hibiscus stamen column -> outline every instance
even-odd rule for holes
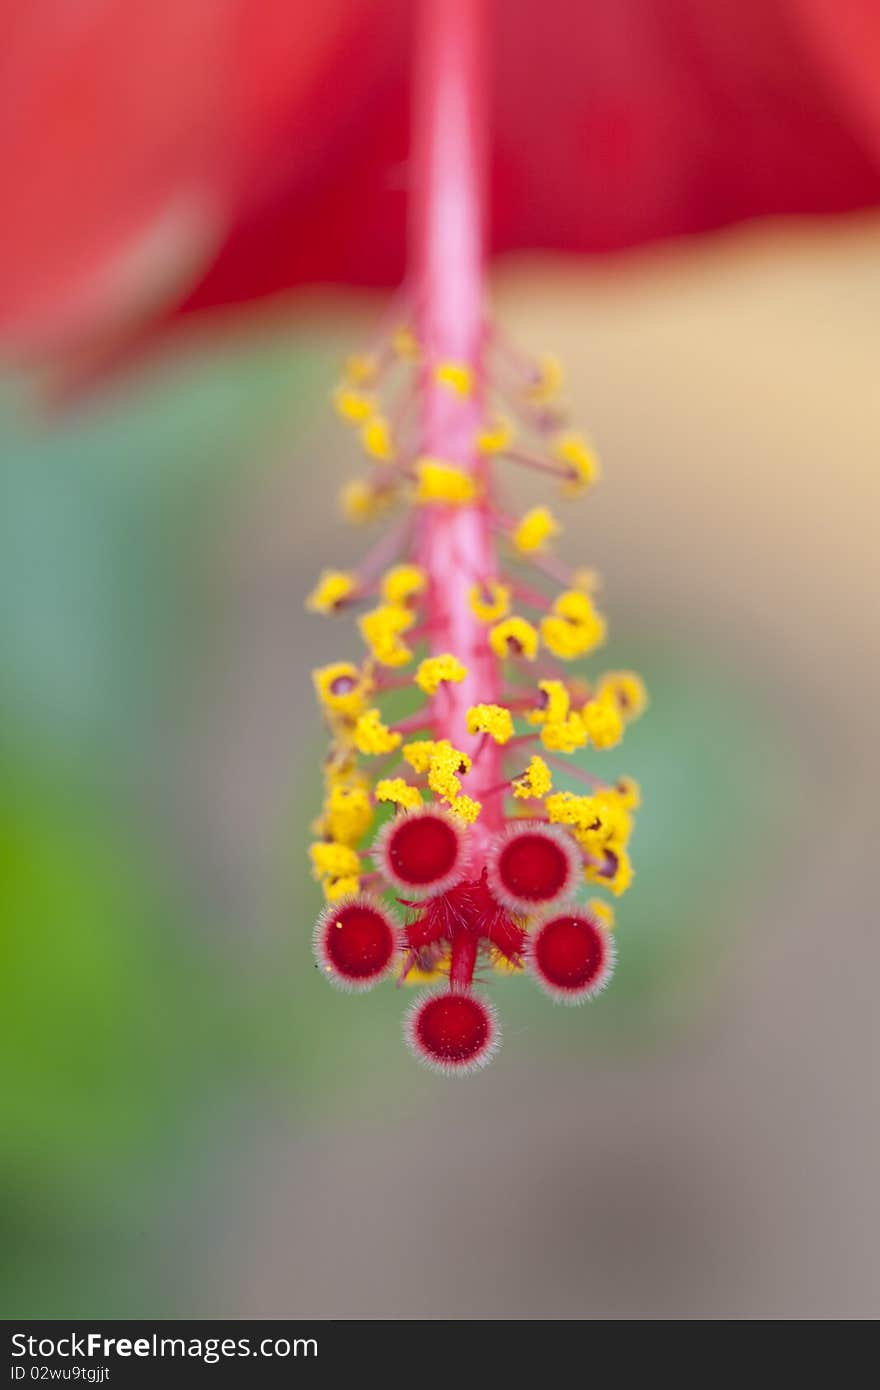
[[[485,323],[485,181],[487,150],[487,0],[420,0],[415,70],[411,194],[412,294],[422,358],[420,380],[422,453],[453,464],[474,478],[477,493],[471,505],[424,508],[418,536],[419,558],[430,578],[427,600],[432,652],[457,652],[469,670],[462,683],[442,685],[433,700],[436,733],[474,756],[479,737],[466,732],[466,711],[479,702],[495,702],[499,693],[499,668],[469,601],[475,577],[495,574],[490,522],[490,472],[488,455],[478,453],[476,442],[483,419]],[[500,750],[494,743],[482,749],[469,780],[468,793],[477,799],[500,780]],[[499,798],[488,798],[474,830],[478,846],[498,829],[502,814]],[[460,369],[465,391],[450,389],[442,373],[451,364]]]
[[[493,483],[512,464],[527,463],[569,499],[596,482],[599,468],[586,440],[568,428],[558,394],[562,374],[556,359],[499,361],[499,335],[488,332],[484,274],[488,24],[491,0],[419,0],[414,81],[409,274],[401,308],[407,317],[389,330],[375,352],[349,359],[333,405],[360,440],[368,471],[343,489],[343,508],[351,523],[367,525],[400,505],[412,510],[354,569],[325,569],[306,603],[320,614],[356,613],[366,653],[359,662],[337,661],[313,673],[331,739],[324,767],[324,798],[310,854],[328,902],[314,932],[315,963],[331,984],[357,994],[395,975],[399,984],[427,984],[406,1013],[404,1035],[415,1057],[438,1072],[461,1076],[487,1065],[501,1042],[497,1014],[485,988],[502,976],[527,970],[553,1001],[570,1005],[595,996],[613,968],[612,907],[599,898],[580,908],[574,900],[585,882],[620,895],[633,877],[627,849],[639,788],[572,767],[588,794],[553,789],[559,756],[612,748],[645,705],[645,690],[633,672],[607,672],[589,681],[558,664],[582,659],[603,643],[607,624],[592,601],[593,572],[563,568],[546,548],[561,527],[547,507],[535,506],[518,519],[498,504]],[[398,691],[419,696],[418,707],[395,719]],[[548,579],[565,586],[555,597],[546,591]],[[498,407],[513,405],[515,421]]]

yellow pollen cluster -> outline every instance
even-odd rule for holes
[[[322,810],[313,827],[314,832],[320,839],[310,850],[314,875],[321,881],[325,896],[329,902],[359,891],[359,859],[354,848],[372,825],[373,811],[368,790],[369,781],[347,756],[343,758],[331,758],[326,765],[324,774],[325,792]]]
[[[459,793],[461,786],[458,774],[465,774],[470,770],[471,760],[467,755],[454,747],[445,739],[436,743],[428,767],[428,785],[437,795],[451,800]]]
[[[515,547],[521,554],[529,554],[541,551],[549,539],[560,532],[559,525],[549,510],[544,507],[534,507],[521,518],[513,532],[512,538]]]
[[[609,701],[598,699],[587,702],[582,708],[581,717],[591,745],[598,750],[610,748],[617,745],[623,737],[624,727],[623,719],[616,706]]]
[[[646,688],[642,680],[636,673],[629,671],[608,672],[600,677],[597,686],[597,697],[615,706],[626,723],[640,717],[647,707],[648,699]]]
[[[394,459],[395,451],[388,424],[384,418],[378,415],[372,415],[366,421],[361,430],[360,438],[365,452],[371,457],[382,462],[388,462]]]
[[[570,712],[565,719],[545,723],[541,729],[541,742],[548,751],[569,754],[588,745],[588,733],[580,714],[576,712]]]
[[[486,623],[494,623],[507,616],[510,610],[510,602],[511,592],[509,586],[494,580],[488,580],[482,585],[473,587],[469,594],[469,603],[471,610],[480,621]]]
[[[373,819],[373,811],[366,785],[335,785],[330,787],[325,803],[322,824],[328,837],[340,843],[355,845],[371,826]]]
[[[355,576],[347,572],[335,570],[327,570],[322,573],[317,584],[306,600],[306,606],[308,610],[316,613],[327,614],[334,612],[344,603],[354,596],[357,590],[357,581]]]
[[[491,424],[485,427],[476,436],[476,446],[479,452],[489,455],[501,453],[509,448],[514,438],[514,430],[510,421],[505,417],[501,416],[496,418]]]
[[[461,396],[469,396],[473,389],[473,373],[467,365],[454,362],[445,362],[437,365],[434,371],[435,380],[441,385]]]
[[[424,659],[418,666],[415,677],[415,683],[426,695],[434,696],[442,682],[461,683],[467,675],[467,669],[454,655],[447,653]]]
[[[588,594],[578,590],[570,589],[559,595],[553,604],[552,612],[541,621],[541,637],[548,650],[559,659],[570,660],[589,654],[605,640],[606,626],[604,619],[596,611]]]
[[[359,623],[360,632],[374,659],[381,665],[396,667],[407,664],[412,658],[412,652],[400,638],[413,624],[416,618],[409,609],[399,604],[385,604],[361,616]]]
[[[554,452],[557,459],[565,464],[570,473],[563,486],[563,491],[569,496],[578,494],[599,480],[599,468],[598,459],[580,434],[570,432],[559,435],[555,441]]]
[[[462,818],[473,820],[479,815],[480,804],[472,799],[460,796],[461,785],[460,778],[471,770],[471,759],[448,740],[418,740],[405,744],[401,750],[401,755],[417,774],[426,775],[429,788],[436,795],[447,801],[451,809]]]
[[[325,896],[328,902],[335,902],[341,899],[356,895],[360,889],[360,878],[352,875],[336,879],[325,879],[323,885]]]
[[[633,870],[628,851],[624,847],[619,848],[609,845],[606,849],[602,860],[587,863],[584,873],[587,882],[603,886],[617,896],[622,895],[630,886],[633,876]]]
[[[513,796],[524,799],[533,798],[544,798],[550,791],[552,787],[552,778],[549,767],[539,755],[533,755],[526,770],[512,781]]]
[[[382,597],[389,604],[406,604],[423,592],[426,586],[426,577],[424,572],[418,565],[400,564],[387,571],[383,577],[381,588]]]
[[[585,797],[565,792],[552,794],[544,800],[550,822],[569,826],[588,856],[584,873],[586,881],[606,887],[617,896],[623,893],[632,881],[632,869],[627,847],[632,829],[632,821],[615,788],[609,788]]]
[[[380,711],[375,707],[361,715],[357,721],[353,736],[355,745],[361,754],[372,756],[390,753],[402,743],[402,734],[391,731],[381,720]]]
[[[526,719],[532,725],[562,722],[567,717],[570,706],[569,694],[564,684],[557,680],[541,680],[537,686],[542,693],[541,703],[526,712]]]
[[[416,503],[423,505],[465,505],[474,501],[477,491],[475,480],[471,475],[455,465],[434,458],[424,457],[417,460],[415,466],[417,480],[415,492]]]
[[[348,386],[339,386],[334,393],[333,400],[334,408],[339,416],[350,423],[361,424],[368,420],[375,410],[375,403],[372,397]]]
[[[493,626],[489,633],[489,641],[492,651],[501,660],[511,657],[521,657],[533,662],[537,657],[539,645],[539,635],[533,625],[521,617],[514,615]]]
[[[406,760],[416,773],[422,774],[427,772],[437,743],[432,740],[417,740],[405,744],[401,750],[402,757]]]
[[[470,735],[487,734],[498,746],[507,743],[514,733],[513,721],[509,710],[505,707],[493,704],[480,704],[467,710],[466,723],[467,730]]]
[[[363,710],[365,699],[372,687],[368,677],[351,663],[339,662],[314,670],[313,677],[316,693],[322,706],[331,718],[338,717],[349,720],[357,717]]]
[[[311,844],[309,853],[312,861],[314,876],[320,880],[359,877],[360,863],[357,852],[345,844],[322,841]]]
[[[571,826],[577,833],[579,839],[593,835],[598,835],[601,829],[600,807],[595,797],[591,795],[580,795],[564,791],[554,793],[546,797],[545,806],[551,823]],[[588,844],[602,844],[601,835],[598,839],[581,841]]]
[[[417,809],[424,803],[419,789],[408,783],[402,777],[388,779],[380,779],[376,784],[374,796],[378,802],[389,802],[408,810]]]

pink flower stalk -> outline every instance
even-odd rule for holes
[[[612,908],[600,898],[578,907],[574,897],[585,882],[620,894],[632,878],[627,848],[639,790],[630,779],[611,781],[564,761],[579,750],[612,748],[647,702],[642,682],[630,671],[573,677],[557,664],[588,656],[605,640],[605,622],[594,606],[592,572],[571,571],[547,550],[559,524],[546,506],[512,519],[500,503],[499,477],[508,466],[527,466],[549,476],[567,497],[589,489],[599,469],[590,445],[567,426],[558,398],[561,373],[553,358],[535,362],[509,346],[488,324],[484,294],[486,0],[422,0],[414,101],[411,273],[400,322],[388,324],[373,352],[352,359],[334,398],[339,415],[358,428],[371,472],[345,489],[343,503],[350,520],[365,522],[401,504],[412,510],[354,570],[325,570],[308,602],[313,611],[338,613],[361,605],[359,627],[369,653],[362,663],[337,662],[314,673],[333,742],[325,766],[325,799],[310,854],[329,903],[314,932],[316,964],[338,987],[363,991],[393,973],[402,982],[440,982],[417,998],[406,1016],[405,1037],[416,1058],[446,1075],[484,1067],[501,1042],[495,1008],[474,986],[477,979],[527,969],[552,1000],[579,1003],[605,986],[614,962]],[[427,700],[394,723],[385,703],[407,689]],[[553,769],[560,766],[585,786],[583,793],[553,790]],[[404,926],[384,901],[390,895],[407,911]],[[376,834],[377,813],[392,811]]]

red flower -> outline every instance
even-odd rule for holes
[[[411,0],[326,0],[311,6],[283,0],[65,0],[0,0],[3,253],[0,262],[0,335],[15,353],[55,351],[88,341],[128,338],[161,316],[256,299],[308,280],[397,283],[403,271]],[[880,7],[868,0],[578,0],[495,0],[493,39],[492,248],[603,251],[766,213],[839,211],[875,203],[880,189]]]

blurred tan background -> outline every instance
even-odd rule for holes
[[[314,980],[308,946],[317,899],[303,856],[321,742],[307,670],[353,647],[353,632],[306,617],[301,603],[318,569],[350,553],[333,495],[356,461],[325,405],[338,358],[357,347],[382,308],[377,295],[293,295],[282,312],[186,341],[173,356],[63,423],[37,424],[20,382],[8,388],[9,526],[20,539],[6,566],[5,695],[17,807],[33,805],[33,875],[20,874],[6,1028],[19,1066],[3,1170],[15,1268],[8,1270],[8,1311],[131,1313],[254,1317],[867,1318],[878,1314],[877,911],[872,837],[876,833],[880,406],[877,387],[880,220],[862,216],[829,224],[767,224],[592,265],[534,257],[501,261],[494,276],[495,315],[524,346],[556,351],[567,365],[571,405],[604,457],[603,487],[567,515],[563,553],[601,569],[615,662],[644,669],[654,704],[619,760],[644,785],[646,804],[633,850],[639,879],[619,910],[620,977],[592,1010],[553,1011],[516,980],[497,982],[506,1043],[488,1073],[457,1084],[426,1075],[401,1054],[399,993],[340,1000]],[[51,986],[25,944],[59,917],[81,935],[72,957],[104,963]],[[96,810],[94,843],[122,834],[132,870],[82,869],[83,805]],[[59,1096],[92,1095],[100,1075],[107,1102],[58,1120]],[[45,908],[48,861],[56,907]]]
[[[767,788],[758,764],[744,813],[770,822],[771,864],[739,863],[733,902],[714,905],[724,930],[717,960],[688,1001],[688,1022],[592,1057],[560,1043],[552,1056],[535,1057],[528,1034],[510,1037],[493,1074],[456,1088],[406,1072],[387,1094],[356,1078],[351,1110],[297,1140],[279,1134],[259,1150],[243,1295],[250,1315],[343,1309],[353,1316],[865,1316],[877,1312],[877,1029],[872,986],[879,959],[870,848],[878,761],[872,723],[877,700],[880,410],[876,392],[880,227],[867,219],[836,229],[752,230],[594,270],[528,261],[507,265],[496,278],[497,315],[523,343],[554,346],[568,366],[572,405],[601,443],[607,479],[565,549],[601,566],[610,613],[673,649],[685,667],[692,648],[705,648],[755,704],[759,747],[771,733],[786,746],[785,778]],[[278,567],[269,583],[292,595],[339,548],[328,493],[318,494],[312,473],[290,468],[258,509],[245,563],[265,579],[267,554]],[[327,635],[281,602],[275,620],[247,613],[241,640],[258,671],[282,656],[290,706],[304,698],[299,659],[323,659]],[[234,796],[256,761],[271,770],[278,692],[246,678],[232,720],[249,710],[254,742],[230,751]],[[317,471],[346,476],[319,424],[307,443]],[[666,819],[656,806],[662,837],[688,839],[688,820]],[[290,537],[291,520],[309,512],[317,524]],[[627,952],[627,904],[621,907],[620,952]],[[351,1065],[357,1066],[357,1023],[352,1017]]]

